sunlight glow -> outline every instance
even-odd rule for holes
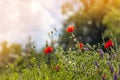
[[[51,25],[55,23],[56,20],[55,19],[56,15],[58,15],[57,13],[58,9],[55,7],[59,5],[55,3],[59,0],[47,0],[47,3],[46,0],[0,0],[0,42],[6,40],[10,43],[14,42],[18,42],[24,44],[27,40],[27,36],[32,36],[34,41],[38,42],[37,45],[39,42],[39,45],[43,45],[45,43],[44,41],[49,38],[47,38],[47,34],[51,29]]]
[[[40,4],[35,1],[33,1],[31,5],[31,8],[32,12],[37,12],[39,10],[40,6]]]

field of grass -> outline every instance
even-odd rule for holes
[[[100,49],[98,50],[86,49],[83,51],[79,50],[81,49],[75,50],[70,49],[66,51],[65,51],[60,47],[56,49],[54,53],[51,53],[47,55],[45,54],[38,54],[34,53],[34,54],[28,57],[22,57],[18,59],[16,63],[12,64],[8,64],[10,65],[5,67],[7,68],[1,72],[0,76],[0,80],[119,80],[120,78],[120,51],[119,47],[115,52],[112,48],[110,53],[105,53]],[[21,62],[22,61],[24,62]]]
[[[24,56],[19,56],[15,62],[7,64],[6,66],[0,69],[0,80],[120,80],[120,47],[118,46],[117,45],[115,41],[111,41],[114,39],[109,40],[101,45],[103,45],[105,47],[101,49],[101,48],[100,44],[98,47],[92,46],[91,46],[88,44],[79,43],[79,42],[75,37],[75,36],[72,32],[74,31],[74,27],[72,26],[73,27],[68,27],[67,32],[71,34],[71,40],[72,38],[75,43],[75,46],[73,47],[68,48],[68,50],[64,50],[60,45],[56,48],[53,48],[53,45],[51,46],[46,45],[46,47],[44,50],[44,52],[38,54],[34,49],[31,49],[30,52],[26,53],[28,55]]]

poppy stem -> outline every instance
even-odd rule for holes
[[[49,53],[48,55],[48,64],[50,67],[51,63],[51,57]]]

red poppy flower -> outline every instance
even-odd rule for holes
[[[49,53],[53,52],[53,48],[49,46],[46,48],[45,48],[44,52],[45,54],[49,54]]]
[[[82,50],[84,46],[84,44],[83,43],[79,43],[79,46]]]
[[[110,40],[106,42],[104,46],[106,49],[112,47],[110,46],[114,46],[114,44],[112,40]]]
[[[65,30],[69,33],[70,33],[74,31],[75,30],[74,26],[70,26]]]
[[[55,69],[57,72],[60,70],[60,66],[58,65],[57,66],[56,64]]]

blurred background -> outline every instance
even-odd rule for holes
[[[30,56],[30,52],[35,48],[35,52],[39,53],[43,52],[41,50],[45,47],[46,43],[46,39],[50,45],[51,39],[51,30],[53,33],[52,32],[52,37],[56,40],[52,43],[57,43],[57,45],[61,45],[65,50],[69,48],[69,46],[72,46],[71,41],[68,37],[70,34],[66,33],[66,28],[70,25],[74,25],[75,27],[75,31],[74,33],[79,41],[85,44],[89,43],[91,45],[96,45],[100,43],[102,46],[103,40],[106,41],[112,38],[111,35],[112,35],[116,38],[114,39],[119,45],[120,41],[120,36],[119,38],[120,32],[120,0],[0,0],[0,52],[0,65],[2,66],[6,66],[9,62],[11,63],[15,61],[18,57],[27,55],[28,52]]]
[[[0,42],[4,41],[5,40],[11,43],[15,42],[20,43],[23,45],[27,42],[27,37],[29,36],[33,37],[32,38],[36,43],[38,48],[40,48],[46,43],[43,41],[47,40],[48,36],[47,37],[48,32],[54,29],[54,27],[58,28],[58,29],[62,27],[61,24],[62,18],[61,9],[60,11],[61,6],[64,1],[54,0],[44,0],[46,1],[40,0],[0,0],[0,9],[1,7],[0,16]]]

